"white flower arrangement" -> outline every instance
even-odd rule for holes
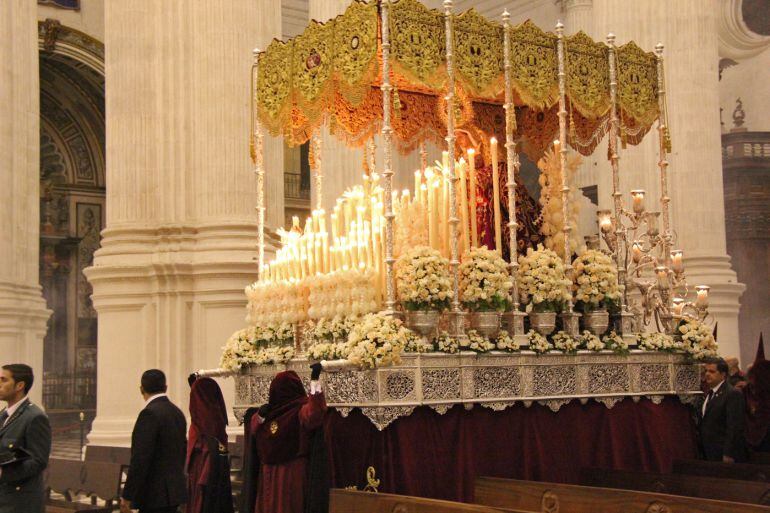
[[[411,249],[402,254],[395,264],[397,292],[402,306],[408,311],[423,310],[446,310],[449,306],[451,295],[451,279],[448,260],[442,257],[439,251],[426,246],[419,246]]]
[[[530,330],[527,334],[529,342],[529,349],[533,351],[538,354],[545,354],[553,349],[553,345],[549,342],[547,338],[534,330]]]
[[[599,337],[587,330],[584,330],[581,334],[580,339],[581,345],[588,350],[597,352],[601,351],[605,349],[605,344],[601,341]]]
[[[682,341],[676,341],[674,338],[667,334],[658,332],[644,332],[637,335],[637,343],[640,348],[651,351],[665,351],[670,352],[682,349]]]
[[[511,336],[509,332],[505,330],[501,330],[498,335],[496,342],[496,347],[498,350],[510,352],[516,352],[520,350],[520,345],[515,338]]]
[[[513,285],[506,263],[497,252],[483,247],[481,248],[473,248],[463,256],[462,262],[459,268],[460,276],[460,287],[462,303],[471,311],[505,311],[511,300],[510,291]]]
[[[435,339],[435,346],[438,351],[450,354],[454,354],[459,352],[460,348],[457,339],[453,338],[446,332],[441,332],[439,336]]]
[[[307,348],[306,353],[309,359],[318,361],[325,360],[347,359],[347,345],[342,342],[322,342],[313,344]]]
[[[353,315],[345,317],[341,315],[337,315],[330,319],[324,317],[315,321],[310,321],[308,326],[309,330],[308,334],[313,344],[322,343],[320,342],[346,341],[348,335],[353,326],[358,322],[359,318]]]
[[[698,320],[689,317],[681,320],[677,328],[677,336],[681,341],[683,350],[694,358],[699,360],[705,358],[716,356],[718,347],[712,332],[705,324]]]
[[[415,333],[410,330],[407,330],[407,340],[404,349],[405,352],[420,353],[434,352],[434,347],[432,343],[425,341],[422,337]]]
[[[555,252],[538,245],[536,250],[528,248],[527,253],[519,257],[518,281],[520,298],[522,302],[527,304],[527,311],[542,312],[547,312],[551,311],[558,312],[562,310],[565,304],[571,297],[570,289],[572,284],[566,277],[563,262]]]
[[[485,337],[474,330],[469,330],[466,332],[467,338],[461,340],[459,348],[473,351],[479,353],[483,353],[495,349],[495,344],[493,343]]]
[[[362,369],[371,369],[400,363],[400,356],[407,342],[409,330],[403,327],[400,320],[381,314],[367,314],[355,325],[348,335],[347,348],[348,352],[347,359],[350,363]]]
[[[559,331],[552,336],[552,342],[555,348],[565,353],[576,353],[581,346],[581,341],[572,337],[571,335],[563,331]]]
[[[622,290],[618,282],[618,275],[616,266],[611,257],[598,250],[586,250],[573,261],[574,276],[573,274],[574,283],[573,287],[577,308],[587,312],[605,308],[612,309],[621,299]]]
[[[245,328],[237,331],[231,335],[223,348],[223,353],[220,360],[220,368],[236,371],[249,364],[261,365],[275,363],[282,363],[294,357],[294,350],[292,344],[294,334],[292,325],[284,323],[276,326],[257,326]]]
[[[629,347],[623,337],[619,335],[613,330],[603,338],[603,342],[605,347],[617,353],[621,354],[625,354],[629,352]]]

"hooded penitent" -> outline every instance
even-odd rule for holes
[[[188,487],[189,498],[186,513],[232,513],[232,494],[230,480],[230,469],[227,450],[228,439],[226,434],[227,412],[224,400],[218,384],[212,378],[200,378],[192,383],[190,398],[191,427],[189,431],[187,457]]]

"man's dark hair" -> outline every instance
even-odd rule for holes
[[[165,373],[158,369],[151,369],[144,372],[141,378],[141,386],[145,393],[152,394],[164,393],[167,389]]]
[[[15,382],[24,382],[24,395],[28,394],[34,382],[34,377],[32,368],[25,364],[8,364],[2,366],[2,369],[10,372]]]
[[[712,364],[716,365],[717,371],[725,375],[729,375],[729,366],[723,358],[719,357],[712,357],[708,358],[702,359],[702,363],[707,364]]]

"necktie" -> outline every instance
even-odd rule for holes
[[[714,395],[714,393],[713,389],[708,392],[705,400],[703,406],[703,413],[705,414],[706,409],[709,402],[710,402]]]
[[[6,421],[8,418],[8,414],[6,410],[5,410],[1,413],[0,414],[0,428],[4,426]]]

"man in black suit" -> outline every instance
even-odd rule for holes
[[[0,513],[43,513],[45,500],[43,471],[47,467],[51,446],[51,432],[48,419],[44,412],[29,400],[28,395],[34,380],[32,368],[24,364],[11,364],[3,366],[0,372],[0,400],[7,402],[7,408],[0,413],[0,457],[6,464],[0,466]]]
[[[132,509],[137,509],[142,513],[174,513],[180,505],[186,502],[186,482],[184,471],[186,452],[186,420],[182,412],[166,396],[166,379],[163,372],[155,369],[143,372],[140,389],[146,405],[139,415],[132,434],[131,461],[121,500],[121,513],[127,513]]]
[[[743,395],[731,386],[727,380],[728,374],[728,366],[724,360],[720,358],[705,360],[703,378],[705,386],[705,394],[703,402],[699,405],[698,412],[700,443],[705,459],[712,461],[721,461],[729,463],[744,461],[745,457],[745,447],[744,436],[745,422],[744,413],[745,409]]]

